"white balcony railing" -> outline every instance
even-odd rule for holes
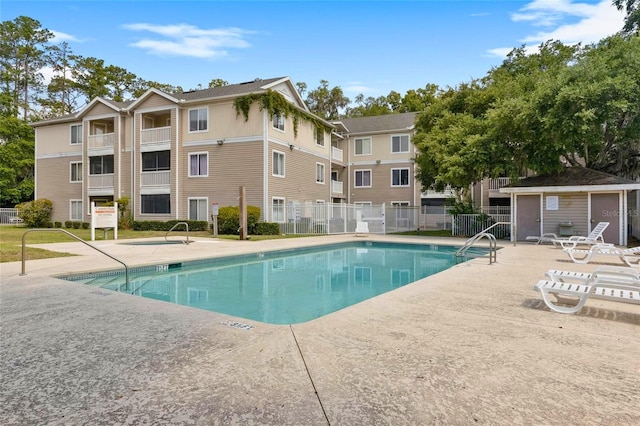
[[[342,194],[343,192],[343,182],[339,181],[331,181],[331,185],[332,185],[331,189],[332,193],[338,194]]]
[[[498,177],[500,178],[495,178],[489,179],[489,190],[498,190],[503,187],[509,185],[510,181],[510,177]]]
[[[442,192],[431,190],[426,190],[428,191],[422,193],[421,196],[423,198],[452,198],[456,196],[455,192],[450,185],[447,185]]]
[[[141,130],[141,144],[164,142],[170,142],[171,138],[171,126],[167,127],[162,127],[145,129]]]
[[[88,178],[89,178],[88,187],[90,189],[99,189],[114,188],[114,174],[100,174],[98,175],[89,175]]]
[[[150,172],[141,172],[141,186],[166,186],[170,185],[170,180],[171,178],[170,171],[154,171]]]
[[[332,159],[338,161],[343,161],[343,150],[339,148],[335,147],[332,146]]]
[[[114,133],[105,133],[107,134],[90,135],[87,137],[88,143],[88,149],[97,148],[113,148],[114,144]]]

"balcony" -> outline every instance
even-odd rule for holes
[[[155,171],[151,172],[141,172],[141,186],[170,186],[171,172],[169,171]]]
[[[508,177],[500,177],[498,178],[493,178],[489,179],[489,190],[492,191],[497,191],[501,188],[506,186],[510,184],[510,178]]]
[[[441,192],[432,190],[428,190],[425,192],[421,193],[421,198],[438,198],[436,199],[445,198],[454,198],[456,194],[454,190],[452,189],[450,185],[447,185],[443,191]]]
[[[165,143],[171,141],[171,126],[162,127],[143,129],[141,131],[141,144],[146,144]]]
[[[115,138],[114,133],[103,133],[105,134],[88,135],[87,140],[89,149],[98,149],[113,148]]]
[[[331,192],[334,194],[343,194],[343,182],[339,181],[331,181]]]
[[[332,160],[343,162],[343,150],[339,148],[332,146]]]
[[[100,174],[96,175],[88,175],[88,189],[90,192],[98,190],[109,190],[113,191],[114,183],[114,174]]]

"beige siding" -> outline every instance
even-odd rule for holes
[[[271,203],[271,197],[278,197],[286,198],[286,201],[296,201],[300,202],[322,200],[326,202],[330,202],[330,164],[328,160],[306,153],[300,151],[295,149],[291,151],[285,147],[275,144],[270,144],[270,149],[268,161],[269,190],[268,195],[268,203]],[[285,153],[285,178],[272,176],[273,164],[273,150]],[[324,184],[316,183],[316,163],[324,164],[325,167]]]
[[[71,144],[71,125],[82,125],[81,121],[76,122],[56,124],[36,128],[37,140],[36,152],[35,153],[36,158],[41,158],[42,156],[75,153],[79,154],[82,150],[82,144]]]
[[[243,114],[237,115],[232,101],[226,101],[224,102],[185,106],[181,111],[180,130],[183,142],[249,137],[253,136],[262,135],[263,116],[257,104],[253,104],[250,110],[248,121],[245,121]],[[207,131],[189,133],[189,110],[201,107],[207,107],[209,112],[208,117],[208,127]]]
[[[137,110],[150,108],[167,107],[167,108],[175,106],[175,104],[169,100],[159,95],[155,94],[152,94],[143,101],[135,106],[136,111]]]
[[[70,163],[76,161],[82,161],[81,156],[36,160],[37,176],[36,181],[38,199],[50,199],[53,203],[52,221],[58,221],[62,222],[70,220],[70,199],[82,200],[82,183],[70,183]],[[87,200],[84,200],[83,208],[86,217],[87,205]]]
[[[543,194],[543,233],[559,233],[559,224],[571,220],[574,226],[573,231],[574,235],[588,235],[588,198],[586,193],[563,193],[559,194]],[[559,206],[558,210],[547,210],[547,195],[559,196]]]
[[[90,116],[95,116],[113,114],[116,112],[113,108],[109,107],[103,103],[97,102],[89,109],[83,112],[83,118],[90,118]]]
[[[253,143],[231,143],[220,146],[216,144],[194,147],[181,147],[180,182],[180,218],[186,218],[188,214],[188,198],[208,198],[209,216],[211,203],[216,202],[220,207],[227,206],[239,206],[239,186],[245,186],[248,205],[252,205],[262,208],[263,192],[262,141]],[[208,156],[208,177],[189,177],[189,154],[206,152]]]
[[[414,178],[413,163],[399,163],[397,164],[379,164],[356,166],[352,167],[350,171],[350,191],[352,195],[350,199],[350,203],[359,202],[371,202],[374,204],[380,204],[384,203],[389,204],[393,201],[408,201],[410,205],[414,205],[415,182]],[[391,185],[391,170],[398,168],[409,168],[409,187],[395,187]],[[355,187],[355,172],[358,170],[371,170],[371,180],[372,186],[369,188]]]

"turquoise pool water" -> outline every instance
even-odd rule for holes
[[[294,324],[311,320],[405,285],[453,266],[457,247],[436,245],[398,244],[359,241],[349,243],[204,260],[179,262],[131,269],[128,287],[122,270],[62,277],[64,279],[145,297],[212,311],[272,324]]]

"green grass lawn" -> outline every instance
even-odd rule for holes
[[[6,262],[21,261],[22,257],[21,248],[23,235],[29,228],[22,226],[2,225],[0,229],[0,262]],[[32,232],[26,235],[26,244],[42,244],[64,242],[73,242],[75,239],[61,232],[48,231],[46,232]],[[30,260],[60,257],[73,256],[72,254],[42,249],[26,247],[26,258]],[[118,234],[118,239],[165,237],[167,231],[136,231],[119,229]],[[90,241],[91,237],[90,229],[69,229],[67,231],[86,241]],[[251,236],[251,241],[270,239],[301,237],[304,235],[286,235],[268,236]],[[189,232],[189,237],[212,237],[211,233],[206,231]],[[238,235],[219,235],[218,238],[239,240]],[[104,236],[103,230],[96,230],[96,240],[102,240]],[[175,231],[170,234],[174,237],[180,235],[187,235],[182,231]],[[113,232],[109,232],[109,239],[113,238]]]

